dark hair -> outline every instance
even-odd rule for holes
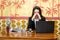
[[[39,10],[39,13],[41,17],[43,17],[42,14],[40,7],[36,6],[35,6],[32,11],[32,15],[31,18],[32,18],[34,14],[34,10],[37,9]]]

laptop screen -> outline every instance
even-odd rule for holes
[[[54,21],[37,21],[36,24],[36,32],[37,32],[44,33],[42,32],[47,33],[53,33],[54,31]]]

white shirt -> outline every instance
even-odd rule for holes
[[[35,27],[36,29],[36,21],[39,21],[39,19],[34,19]]]

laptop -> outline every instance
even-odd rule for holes
[[[36,32],[41,33],[53,33],[54,31],[54,21],[37,21],[36,24]]]

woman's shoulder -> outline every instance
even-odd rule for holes
[[[44,18],[45,20],[45,17],[41,17]]]
[[[47,19],[44,17],[42,17],[42,20],[45,21]]]
[[[31,19],[31,17],[28,18]]]
[[[29,20],[31,20],[31,17],[29,17]]]

